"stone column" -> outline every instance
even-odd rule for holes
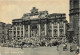
[[[12,26],[12,38],[14,38],[14,30]]]
[[[38,24],[39,28],[39,38],[41,34],[41,29],[40,24]]]
[[[45,37],[47,34],[47,24],[45,22]]]
[[[20,38],[21,36],[21,24],[20,26]]]
[[[24,38],[25,32],[24,28],[24,24],[23,26],[23,40]]]
[[[58,38],[60,35],[59,26],[59,22],[57,25],[58,34]]]
[[[12,26],[12,40],[13,44],[15,40],[14,37],[15,39],[14,34],[14,26]],[[14,48],[14,45],[13,46]]]
[[[31,29],[31,35],[32,37],[32,33],[33,33]]]
[[[15,40],[17,40],[17,24],[16,27],[16,35]]]
[[[64,36],[66,31],[65,28],[66,30],[65,26],[65,22],[64,24]]]
[[[52,38],[54,35],[53,30],[54,32],[54,24],[52,22]]]
[[[30,25],[28,25],[28,37],[30,37]]]
[[[16,27],[16,39],[17,37],[17,25]]]

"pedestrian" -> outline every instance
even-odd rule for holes
[[[57,49],[59,52],[58,46],[59,48],[59,44],[57,44]]]
[[[21,43],[21,49],[23,49],[23,45]]]
[[[67,44],[64,44],[63,49],[63,51],[68,50],[67,48]]]
[[[23,48],[24,42],[22,42],[21,47],[22,50]]]

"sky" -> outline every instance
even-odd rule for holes
[[[15,19],[19,19],[24,15],[22,14],[29,13],[33,6],[34,7],[38,8],[39,11],[43,11],[46,10],[50,13],[48,14],[55,13],[66,13],[66,18],[69,22],[69,0],[0,0],[0,22],[8,23],[12,23],[12,20]]]

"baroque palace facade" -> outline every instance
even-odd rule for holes
[[[26,40],[27,40],[27,38],[33,39],[34,41],[34,39],[39,41],[40,40],[45,40],[60,39],[64,39],[62,38],[66,37],[67,26],[67,22],[68,23],[66,19],[66,15],[63,13],[64,14],[58,13],[48,14],[48,11],[38,11],[38,9],[34,7],[33,8],[31,11],[31,13],[27,13],[23,15],[21,19],[16,19],[12,20],[12,27],[9,31],[9,35],[11,36],[13,41]]]

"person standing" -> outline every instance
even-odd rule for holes
[[[21,43],[21,49],[23,49],[23,45]]]
[[[59,44],[57,44],[57,48],[58,52],[59,50],[58,47],[59,49]]]

